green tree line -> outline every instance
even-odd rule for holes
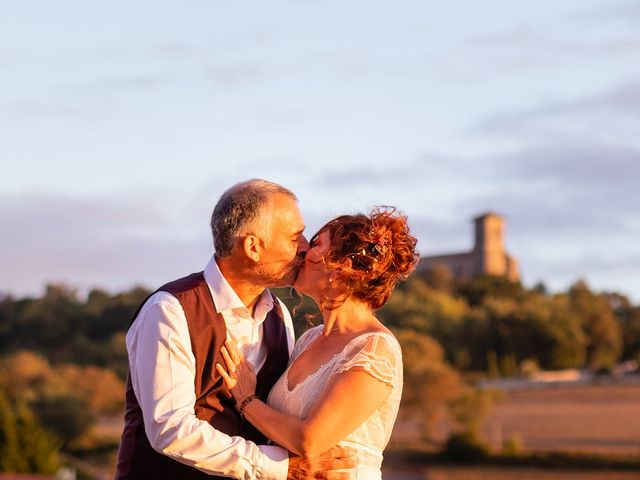
[[[513,362],[517,367],[524,361],[533,361],[544,369],[587,368],[597,371],[610,369],[616,362],[633,359],[640,360],[640,307],[619,293],[592,291],[584,281],[576,282],[568,291],[551,294],[541,285],[529,289],[501,277],[484,276],[465,283],[455,283],[445,269],[416,273],[406,282],[399,285],[387,304],[378,312],[379,318],[396,331],[406,330],[430,336],[444,348],[446,359],[459,370],[487,372]],[[0,299],[0,351],[4,355],[21,350],[31,350],[47,358],[52,364],[69,363],[106,367],[124,378],[128,369],[124,336],[135,310],[150,291],[140,287],[116,294],[94,289],[83,299],[72,289],[63,285],[49,285],[41,297],[14,298],[10,295]],[[294,312],[298,334],[309,325],[306,317],[317,312],[308,299],[302,299],[281,289],[276,292]]]
[[[640,307],[619,293],[592,291],[584,281],[578,281],[566,291],[550,294],[542,284],[528,289],[503,277],[483,276],[461,283],[455,283],[445,268],[415,274],[411,279],[398,287],[379,315],[385,323],[397,329],[408,329],[434,338],[444,349],[448,361],[459,370],[481,372],[490,375],[516,375],[524,366],[533,364],[545,369],[586,368],[596,372],[608,371],[618,362],[626,360],[640,361]]]

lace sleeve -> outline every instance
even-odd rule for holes
[[[372,334],[363,339],[364,343],[360,342],[356,343],[353,347],[345,351],[344,361],[340,363],[334,371],[335,374],[351,370],[357,370],[364,371],[376,379],[393,387],[396,383],[398,378],[398,367],[401,367],[401,353],[399,345],[396,340],[389,335],[385,334]]]

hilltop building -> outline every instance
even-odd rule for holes
[[[422,257],[417,268],[421,270],[428,270],[440,265],[448,267],[456,280],[467,280],[483,274],[504,276],[513,281],[519,281],[518,263],[516,259],[505,252],[504,241],[505,219],[499,214],[488,212],[473,219],[475,226],[475,243],[472,251],[465,253],[459,253]]]

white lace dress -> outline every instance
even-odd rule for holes
[[[338,445],[353,447],[358,455],[357,480],[372,480],[381,479],[382,453],[388,442],[397,416],[403,386],[402,367],[402,356],[400,346],[393,335],[381,332],[366,333],[351,340],[342,351],[334,356],[290,391],[288,385],[289,368],[295,360],[322,332],[322,324],[305,332],[296,343],[287,369],[271,390],[268,400],[269,405],[278,410],[305,419],[331,376],[359,367],[377,379],[392,386],[385,403]]]

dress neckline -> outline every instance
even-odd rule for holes
[[[287,394],[291,394],[301,385],[314,378],[340,355],[342,355],[349,345],[355,341],[369,336],[381,334],[391,337],[397,342],[397,340],[391,333],[383,331],[369,331],[356,336],[347,342],[341,350],[337,352],[326,361],[319,366],[315,371],[309,374],[290,389],[289,374],[290,370],[297,360],[320,335],[315,334],[302,351],[294,358],[292,362],[287,368],[284,374],[285,382],[285,389]],[[322,328],[322,324],[314,328],[319,330],[321,336]]]

